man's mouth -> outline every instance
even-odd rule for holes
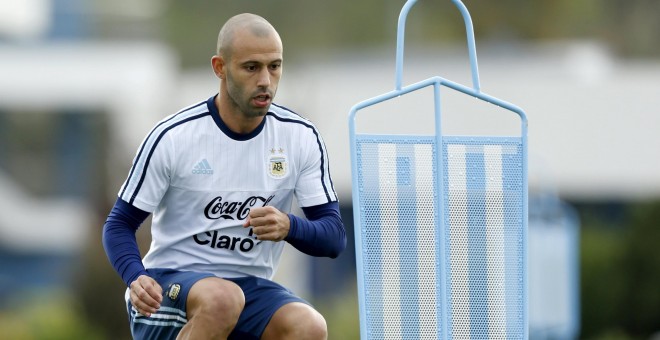
[[[271,96],[267,94],[263,94],[253,97],[253,101],[256,106],[259,107],[264,107],[269,105],[270,104]]]

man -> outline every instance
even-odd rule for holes
[[[104,226],[103,243],[110,262],[128,286],[126,297],[132,336],[141,339],[327,339],[327,328],[324,318],[305,301],[271,280],[286,241],[305,254],[335,258],[346,246],[346,237],[329,171],[328,156],[322,139],[312,123],[287,109],[272,103],[282,71],[282,44],[278,33],[264,18],[251,14],[242,14],[231,18],[220,30],[216,55],[211,58],[213,70],[220,81],[219,93],[210,99],[187,108],[161,121],[144,140],[138,151],[127,179],[120,190],[119,197]],[[145,257],[141,259],[135,236],[136,229],[152,211],[152,243]],[[289,214],[294,194],[307,219]]]

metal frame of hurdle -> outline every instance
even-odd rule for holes
[[[395,89],[352,106],[349,116],[349,130],[352,170],[352,189],[361,339],[528,339],[527,280],[527,117],[521,108],[482,92],[480,87],[472,21],[467,8],[460,0],[451,0],[461,13],[465,23],[473,87],[468,87],[437,76],[406,86],[402,86],[405,23],[409,12],[417,0],[408,0],[402,8],[398,22],[396,54]],[[434,95],[435,135],[361,134],[356,132],[356,118],[360,110],[432,86]],[[457,91],[517,114],[521,122],[519,136],[444,136],[441,129],[441,93],[444,89]]]

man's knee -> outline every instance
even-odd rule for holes
[[[323,316],[317,311],[312,309],[312,313],[310,313],[306,319],[306,325],[303,330],[305,337],[301,339],[327,339],[328,335],[327,326],[326,322]]]
[[[211,317],[215,319],[219,318],[224,319],[237,321],[239,316],[242,311],[245,304],[245,298],[240,287],[233,282],[217,278],[205,278],[194,284],[190,291],[187,301],[187,313],[190,318],[205,316]]]
[[[327,325],[325,320],[322,315],[310,306],[302,303],[290,303],[281,307],[274,315],[264,333],[264,339],[298,339],[302,340],[307,339],[320,340],[327,339]]]

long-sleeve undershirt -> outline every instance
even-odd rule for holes
[[[104,225],[102,239],[103,245],[110,262],[127,286],[141,275],[148,275],[143,264],[135,234],[139,227],[150,214],[118,198]],[[302,208],[307,220],[289,213],[290,225],[290,230],[285,240],[302,252],[311,256],[335,258],[346,248],[346,234],[340,214],[337,201],[320,205]]]

